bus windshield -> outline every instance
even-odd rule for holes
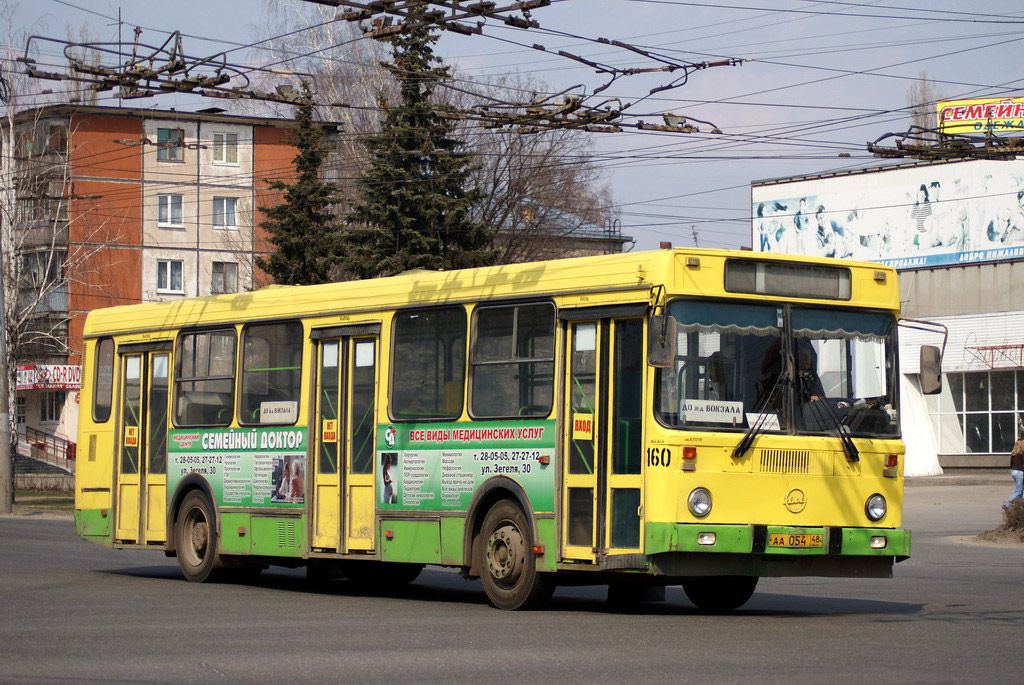
[[[883,313],[791,306],[678,300],[670,304],[667,312],[678,321],[677,353],[673,367],[658,370],[656,412],[660,421],[670,428],[687,429],[745,430],[760,417],[763,430],[808,434],[833,433],[842,424],[851,435],[889,437],[899,434],[892,364],[894,357],[894,317]]]

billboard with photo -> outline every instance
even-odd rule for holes
[[[752,250],[759,251],[878,261],[897,268],[913,268],[1018,259],[1024,258],[1024,161],[976,161],[880,168],[864,172],[775,183],[755,183],[752,187]]]

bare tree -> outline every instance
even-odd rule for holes
[[[15,369],[18,362],[52,363],[66,362],[67,356],[81,351],[69,349],[69,290],[87,288],[99,292],[115,290],[113,281],[117,273],[114,252],[107,248],[119,238],[121,227],[109,200],[76,196],[71,176],[70,117],[40,106],[60,95],[35,92],[40,86],[12,67],[18,46],[24,45],[25,31],[8,31],[7,46],[0,55],[0,93],[3,103],[0,112],[0,275],[3,322],[0,348],[0,511],[10,511],[13,501],[13,456],[16,446],[16,416]],[[12,27],[13,8],[7,4],[0,18]]]
[[[324,164],[325,180],[337,184],[340,197],[352,197],[355,181],[369,161],[365,150],[358,142],[358,137],[378,130],[381,118],[377,103],[380,93],[393,89],[392,79],[381,65],[387,54],[379,42],[364,38],[353,23],[336,20],[337,8],[296,0],[264,0],[262,21],[259,26],[251,27],[255,40],[273,39],[260,44],[247,58],[255,65],[273,65],[276,72],[293,72],[292,81],[306,81],[311,84],[315,101],[314,116],[316,120],[340,123],[343,132],[335,140],[336,148]],[[290,119],[293,115],[292,105],[239,101],[236,106],[272,111],[275,116]],[[262,81],[267,90],[288,77],[279,73],[257,72],[249,76],[257,83]]]
[[[474,208],[476,218],[497,229],[496,245],[501,252],[501,263],[522,262],[616,249],[617,225],[609,190],[602,182],[602,174],[587,133],[570,129],[544,130],[528,134],[516,129],[475,129],[463,130],[478,167],[474,179],[485,192],[485,198]],[[452,96],[460,108],[467,109],[481,102],[523,102],[549,89],[545,84],[519,76],[492,83],[475,83]]]
[[[907,100],[910,117],[910,124],[924,129],[933,129],[937,127],[936,105],[940,99],[934,82],[928,79],[927,72],[921,71],[918,79],[909,85],[907,91]],[[934,140],[934,136],[928,136],[929,139]]]

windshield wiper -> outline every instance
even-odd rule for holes
[[[814,413],[818,422],[827,425],[831,423],[833,429],[843,448],[847,461],[852,463],[859,461],[859,452],[850,435],[849,427],[842,422],[828,398],[822,398],[818,400],[805,403],[802,407],[814,409]]]
[[[780,373],[776,381],[761,404],[758,415],[731,453],[732,458],[740,458],[750,449],[754,440],[763,430],[769,419],[768,408],[772,406],[772,401],[780,390],[782,388],[789,384],[789,376],[785,373]]]

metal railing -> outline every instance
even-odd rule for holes
[[[27,426],[18,428],[18,452],[23,456],[30,457],[38,461],[55,466],[73,474],[75,470],[76,444],[64,438]]]

